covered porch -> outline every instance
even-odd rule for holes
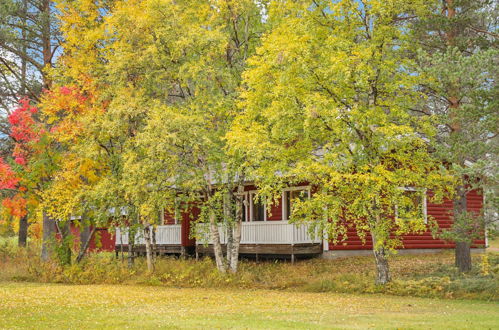
[[[157,226],[154,233],[153,241],[155,253],[160,255],[173,254],[187,254],[186,247],[182,245],[182,224],[173,224],[171,225],[165,225]],[[116,243],[115,247],[116,253],[123,252],[128,252],[129,246],[129,233],[128,229],[124,229],[116,228]],[[146,250],[144,236],[142,231],[138,231],[135,235],[133,250],[134,253],[145,254]]]
[[[243,222],[241,230],[240,255],[263,256],[287,256],[294,260],[296,256],[314,256],[322,253],[323,248],[322,239],[315,235],[310,235],[309,227],[305,225],[297,225],[282,221],[263,221]],[[213,245],[209,237],[209,233],[207,224],[199,224],[197,229],[199,238],[196,241],[196,255],[213,255]],[[219,227],[220,239],[224,249],[227,242],[227,236],[224,228]]]

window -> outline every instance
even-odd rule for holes
[[[181,205],[180,200],[176,198],[174,202],[174,206],[173,209],[164,209],[163,212],[163,224],[167,225],[168,224],[180,224],[182,215],[181,209]]]
[[[257,197],[256,192],[257,191],[253,191],[249,193],[250,201],[250,221],[266,221],[266,210],[265,203],[261,200],[262,199]]]
[[[310,187],[293,187],[284,189],[283,194],[283,220],[289,220],[293,209],[293,205],[296,201],[296,199],[303,201],[306,199],[310,198]]]
[[[426,190],[411,188],[413,187],[405,187],[401,188],[404,191],[403,196],[403,205],[395,205],[395,217],[407,218],[412,217],[423,217],[425,225],[428,223],[427,210],[427,205]]]

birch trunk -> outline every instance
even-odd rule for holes
[[[382,285],[386,284],[391,281],[390,272],[390,268],[388,265],[388,259],[386,255],[385,247],[376,247],[376,240],[374,235],[372,235],[373,239],[373,248],[374,258],[376,262],[376,284],[380,284]]]
[[[226,254],[226,265],[230,267],[230,266],[232,262],[232,252],[231,254],[234,244],[234,236],[233,234],[234,224],[229,221],[227,224],[227,235]]]
[[[231,255],[230,259],[229,268],[231,273],[236,273],[238,268],[238,264],[239,252],[241,237],[242,223],[244,207],[243,202],[244,202],[243,198],[244,187],[239,185],[238,192],[236,198],[236,219],[235,223],[233,227],[234,232],[233,235],[233,244],[231,250],[226,253]]]
[[[391,280],[388,261],[385,250],[384,248],[373,248],[373,252],[375,257],[376,267],[376,284],[380,284],[382,285],[386,284],[391,281]]]
[[[214,212],[211,212],[209,217],[210,225],[210,235],[213,246],[216,264],[219,271],[226,274],[226,266],[224,261],[222,248],[220,240],[220,236],[217,223],[216,222],[216,216]]]
[[[153,264],[155,263],[156,259],[157,248],[156,235],[156,227],[152,226],[151,228],[152,244],[152,258]]]
[[[225,221],[227,228],[227,232],[226,255],[226,262],[225,264],[230,268],[232,254],[231,253],[233,246],[234,241],[233,230],[233,224],[232,220],[231,207],[232,195],[228,192],[224,197],[224,203],[223,205]]]
[[[134,263],[134,251],[133,251],[135,239],[135,231],[128,227],[128,267],[131,268],[133,267]]]
[[[383,245],[379,243],[379,239],[378,234],[375,230],[371,230],[371,234],[373,243],[373,253],[375,258],[376,270],[376,284],[384,285],[391,281],[391,279],[386,251]],[[382,221],[378,215],[376,220],[377,226]]]
[[[120,244],[121,262],[124,263],[124,256],[123,239],[123,232],[124,232],[123,228],[120,227]]]

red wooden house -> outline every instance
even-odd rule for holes
[[[288,218],[291,211],[293,200],[298,196],[308,196],[312,193],[311,187],[306,185],[290,187],[283,190],[281,199],[272,205],[266,205],[260,202],[255,198],[257,191],[255,186],[247,185],[244,192],[245,204],[243,215],[242,234],[240,250],[240,255],[273,256],[310,256],[321,255],[325,257],[368,253],[372,248],[372,240],[367,236],[365,243],[357,236],[354,229],[349,232],[347,240],[341,243],[337,244],[310,235],[306,225],[297,226],[288,222]],[[163,225],[156,227],[156,244],[160,254],[173,254],[196,253],[196,255],[206,255],[212,253],[212,247],[207,236],[203,239],[194,240],[190,237],[191,227],[200,210],[194,207],[187,212],[177,212],[176,216],[165,212]],[[425,232],[411,234],[403,236],[403,243],[402,252],[433,252],[437,250],[454,248],[454,244],[440,239],[433,238],[429,230]],[[448,228],[452,222],[452,214],[453,206],[451,200],[446,200],[441,204],[429,203],[425,197],[421,203],[426,216],[435,219],[440,228]],[[476,191],[471,191],[467,197],[468,211],[480,212],[483,205],[483,196]],[[117,252],[121,250],[127,251],[128,238],[126,233],[122,233],[117,229],[115,248]],[[136,239],[136,249],[139,253],[145,251],[143,238],[138,235]],[[475,241],[474,248],[481,248],[485,247],[485,238]],[[220,230],[222,243],[225,239],[224,231]]]

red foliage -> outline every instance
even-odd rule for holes
[[[16,189],[19,182],[19,178],[16,175],[16,174],[8,164],[2,159],[0,159],[0,189]]]
[[[2,206],[6,208],[9,213],[10,214],[16,217],[21,217],[25,215],[26,215],[27,211],[26,205],[27,203],[26,199],[21,196],[22,195],[16,194],[14,197],[10,198],[5,198],[2,202]]]
[[[33,116],[39,110],[35,107],[30,105],[29,99],[25,98],[20,101],[19,107],[12,112],[8,117],[9,122],[11,125],[11,131],[10,135],[16,142],[14,147],[13,154],[16,163],[25,166],[31,150],[28,144],[39,141],[40,138],[45,132],[41,125],[37,122]]]
[[[26,215],[27,211],[26,207],[27,201],[20,193],[26,190],[24,187],[19,186],[20,179],[10,166],[2,159],[0,159],[0,189],[15,190],[19,192],[12,197],[3,198],[2,203],[3,207],[8,211],[8,213],[14,216],[19,217]]]
[[[12,155],[15,162],[25,168],[29,158],[33,153],[32,143],[36,143],[45,132],[40,123],[36,121],[34,115],[38,112],[37,108],[31,105],[29,99],[25,98],[20,101],[19,105],[8,117],[11,131],[10,135],[15,141],[14,147]],[[19,217],[24,216],[27,212],[26,207],[27,201],[23,195],[27,188],[19,185],[23,173],[16,173],[13,168],[0,158],[0,189],[14,190],[18,192],[12,197],[7,197],[2,200],[2,205],[11,215]]]
[[[46,94],[49,95],[55,99],[59,99],[60,105],[64,105],[65,102],[67,105],[71,104],[74,100],[78,102],[76,103],[83,104],[88,99],[81,91],[78,87],[74,86],[61,86],[58,90],[50,91],[45,91]]]
[[[67,95],[71,94],[71,89],[65,86],[62,87],[61,86],[59,90],[61,94]]]

